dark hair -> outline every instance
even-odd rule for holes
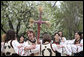
[[[62,38],[63,36],[63,32],[61,31],[57,31],[59,32],[57,33],[62,32]],[[59,35],[60,35],[60,34],[59,33]]]
[[[58,32],[57,32],[53,35],[55,36],[57,33],[59,37],[60,36]],[[55,38],[53,37],[53,42],[55,42]]]
[[[20,41],[21,36],[22,37],[25,38],[24,35],[25,34],[21,34],[18,38],[19,39],[17,39],[19,43]]]
[[[51,42],[51,36],[48,34],[45,34],[43,35],[43,39],[42,43],[45,43],[46,41]]]
[[[15,40],[15,31],[11,29],[7,31],[6,36],[5,42],[8,42],[10,40]]]
[[[35,32],[32,31],[34,30],[28,30],[27,33],[28,35],[28,32],[33,33],[34,38],[35,36]]]
[[[81,34],[82,36],[82,32],[74,32],[77,33],[80,37],[79,44],[82,38]],[[76,44],[76,40],[77,41],[75,38],[74,44]]]
[[[53,35],[55,36],[57,33],[60,37],[60,34],[57,32]]]
[[[80,40],[82,38],[81,34],[82,36],[82,32],[74,32],[76,33],[80,36]]]
[[[24,34],[22,34],[18,37],[22,37],[20,36],[24,37]]]

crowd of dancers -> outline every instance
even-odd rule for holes
[[[66,40],[66,37],[63,36],[63,32],[61,31],[54,33],[54,35],[53,40],[50,34],[46,33],[45,32],[42,36],[42,40],[39,40],[39,43],[37,43],[37,38],[36,40],[35,32],[31,29],[30,28],[27,32],[27,36],[29,37],[25,38],[24,35],[25,34],[22,34],[18,37],[16,37],[16,35],[15,31],[10,29],[10,30],[7,31],[7,33],[2,35],[2,37],[1,41],[2,39],[1,44],[1,56],[83,56],[83,32],[75,32],[74,37],[74,39],[70,40]]]

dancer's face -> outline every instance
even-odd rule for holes
[[[59,35],[57,33],[54,37],[55,39],[59,39]]]
[[[24,41],[24,37],[22,35],[20,38],[21,43],[22,42]]]
[[[75,39],[79,39],[80,37],[78,33],[75,33]]]
[[[33,32],[28,32],[28,35],[29,39],[33,38]]]

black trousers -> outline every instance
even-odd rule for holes
[[[74,53],[74,56],[83,56],[83,51],[82,51],[78,53]]]
[[[61,56],[61,53],[60,53],[56,51],[56,56]]]

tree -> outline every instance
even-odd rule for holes
[[[45,21],[50,21],[51,25],[50,29],[48,26],[47,28],[47,25],[43,24],[41,26],[41,32],[40,36],[42,36],[43,33],[46,32],[50,33],[50,35],[54,35],[54,33],[60,31],[58,30],[62,30],[64,34],[67,38],[68,39],[72,38],[74,34],[75,31],[83,31],[83,2],[81,1],[60,1],[60,8],[58,7],[56,3],[58,2],[56,1],[1,1],[1,34],[5,33],[10,29],[11,29],[15,30],[17,36],[22,33],[26,36],[26,30],[27,30],[32,27],[29,27],[29,22],[30,18],[35,19],[33,20],[38,20],[39,16],[39,6],[42,6],[43,8],[42,20]],[[37,24],[34,24],[32,28],[33,28],[36,34],[37,34]]]
[[[61,5],[61,10],[63,14],[63,22],[62,22],[63,24],[62,28],[63,26],[65,30],[67,30],[68,37],[71,38],[72,38],[73,33],[77,31],[82,31],[84,30],[80,30],[79,27],[80,26],[83,28],[83,21],[82,22],[81,24],[80,21],[83,20],[83,15],[82,11],[83,13],[83,2],[81,1],[72,1],[74,2],[70,1],[64,1],[66,2],[62,2]],[[81,16],[80,17],[80,15],[81,15]],[[81,26],[81,25],[82,25],[82,26]]]

